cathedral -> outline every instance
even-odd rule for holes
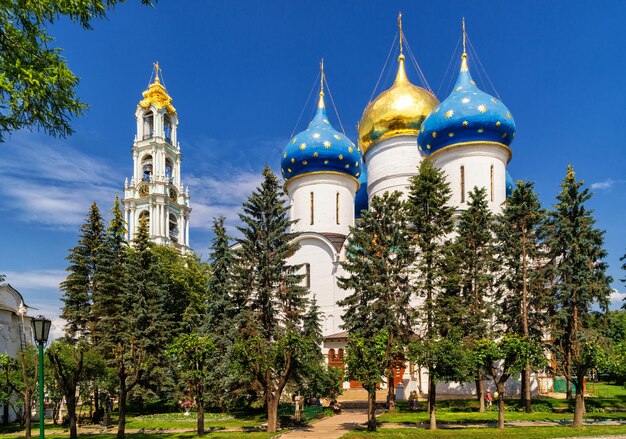
[[[499,213],[506,198],[513,188],[513,182],[506,168],[512,156],[510,145],[516,133],[513,115],[500,100],[479,89],[471,75],[463,31],[463,48],[457,80],[450,94],[441,103],[433,93],[412,83],[406,73],[402,26],[399,18],[400,37],[395,82],[367,105],[358,124],[358,141],[356,145],[343,132],[335,129],[329,120],[325,100],[323,63],[316,113],[305,130],[295,135],[284,148],[280,159],[290,211],[300,248],[290,259],[290,264],[301,264],[305,271],[305,285],[316,299],[324,316],[321,326],[326,339],[322,348],[329,366],[342,367],[347,335],[342,329],[342,308],[336,304],[350,293],[338,287],[337,279],[346,275],[341,264],[345,260],[348,235],[373,197],[398,190],[406,199],[411,177],[416,176],[421,160],[427,158],[445,172],[452,190],[452,201],[458,213],[466,208],[469,192],[475,187],[485,187],[489,205],[493,213]],[[149,220],[151,238],[157,243],[174,245],[182,252],[189,251],[189,192],[181,186],[180,172],[181,154],[177,139],[177,114],[159,77],[159,67],[155,65],[156,75],[136,109],[137,133],[132,150],[134,165],[133,178],[125,183],[124,200],[129,240],[133,237],[140,219],[145,215]],[[416,366],[408,365],[397,369],[395,382],[400,383],[406,393],[427,388],[427,373]],[[441,383],[441,393],[473,393],[474,385],[461,386],[454,383]],[[358,383],[345,382],[344,388],[357,387]],[[533,391],[537,392],[537,380],[533,378]]]

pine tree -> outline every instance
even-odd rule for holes
[[[238,228],[243,237],[236,240],[239,247],[235,255],[237,269],[234,288],[244,300],[241,314],[235,321],[235,340],[231,357],[235,369],[242,371],[247,369],[263,389],[268,417],[268,432],[275,432],[277,427],[277,411],[281,393],[292,374],[301,341],[301,328],[303,315],[306,309],[306,289],[300,285],[304,277],[298,273],[302,266],[288,264],[287,259],[297,251],[298,246],[294,241],[298,234],[289,231],[294,221],[289,220],[288,209],[284,202],[284,193],[276,177],[267,165],[263,171],[264,181],[243,204],[243,213],[239,215],[243,225]]]
[[[411,181],[409,200],[409,228],[416,253],[415,269],[416,273],[415,289],[417,296],[424,300],[419,313],[423,345],[420,351],[422,359],[439,360],[435,362],[421,363],[428,367],[429,381],[428,387],[430,420],[430,429],[436,429],[436,384],[439,379],[452,378],[448,376],[449,370],[446,359],[439,355],[427,355],[428,348],[438,350],[439,342],[448,335],[445,327],[450,311],[449,307],[441,308],[437,302],[438,294],[447,288],[450,281],[450,273],[446,264],[450,251],[450,236],[454,229],[454,207],[449,204],[452,193],[443,171],[435,168],[430,160],[423,160],[420,165],[418,175]],[[449,348],[446,352],[453,352]]]
[[[501,265],[498,275],[498,292],[496,299],[499,309],[497,313],[498,322],[507,334],[520,336],[528,342],[540,343],[547,327],[548,306],[545,287],[540,275],[541,271],[539,264],[543,262],[542,245],[539,236],[539,230],[545,217],[545,213],[533,188],[533,183],[519,181],[507,202],[497,227],[498,253]],[[522,374],[522,388],[521,397],[527,413],[532,412],[530,383],[531,365],[527,363]]]
[[[490,330],[489,320],[492,314],[493,276],[496,269],[494,251],[494,218],[488,206],[486,195],[486,189],[475,187],[469,194],[468,208],[461,213],[457,229],[457,238],[454,245],[456,256],[459,266],[459,274],[461,285],[461,301],[466,311],[463,326],[464,333],[469,346],[474,341],[487,337]],[[484,413],[484,394],[483,371],[482,367],[477,367],[475,379],[477,395],[480,405],[480,411]]]
[[[405,202],[401,201],[399,191],[390,195],[386,193],[381,197],[374,197],[371,201],[369,211],[364,211],[361,220],[356,227],[351,228],[350,241],[346,261],[342,262],[342,267],[349,274],[338,279],[338,283],[341,288],[354,291],[338,304],[345,307],[343,328],[350,332],[358,332],[362,338],[373,337],[385,330],[388,337],[387,350],[382,367],[388,380],[388,401],[391,412],[395,406],[395,394],[394,371],[399,361],[404,361],[405,355],[404,348],[413,333],[414,316],[409,305],[412,292],[410,281],[410,267],[413,261],[411,242],[407,231]],[[376,386],[368,389],[369,396],[370,416],[373,416]]]
[[[61,283],[61,289],[63,293],[62,300],[64,304],[61,316],[67,321],[66,332],[71,338],[87,337],[93,329],[92,324],[93,320],[91,308],[96,287],[94,281],[97,262],[104,238],[104,228],[103,219],[95,202],[91,206],[85,222],[80,229],[80,237],[76,246],[71,250],[67,258],[70,264],[65,270],[69,273],[66,280]]]
[[[572,380],[576,386],[576,404],[574,420],[574,427],[581,427],[584,410],[583,380],[589,370],[597,365],[603,355],[601,338],[593,327],[592,306],[597,303],[603,311],[607,310],[611,291],[609,284],[612,279],[605,273],[607,265],[603,260],[606,255],[604,248],[604,231],[595,228],[595,219],[592,212],[585,205],[592,195],[587,188],[582,188],[584,181],[577,181],[572,166],[569,164],[566,176],[561,185],[562,189],[557,198],[557,203],[549,214],[545,229],[549,260],[553,266],[554,274],[552,293],[555,309],[554,319],[552,323],[554,346],[565,363],[569,388]]]
[[[212,229],[214,236],[210,250],[211,250],[210,263],[212,271],[212,275],[208,283],[209,295],[206,323],[207,331],[226,341],[229,331],[230,322],[233,315],[231,291],[231,270],[233,262],[233,256],[225,226],[225,218],[222,216],[214,218]]]

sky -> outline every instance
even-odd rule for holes
[[[604,229],[610,274],[614,277],[612,305],[616,309],[626,295],[619,259],[626,251],[626,99],[623,19],[626,15],[626,1],[436,1],[306,1],[160,0],[152,9],[132,0],[109,12],[107,19],[94,22],[90,32],[63,19],[48,28],[80,82],[77,92],[91,109],[71,122],[76,134],[66,139],[54,139],[36,131],[15,132],[0,148],[0,228],[4,231],[0,253],[0,271],[34,309],[29,313],[55,317],[55,333],[61,333],[59,282],[64,279],[68,250],[76,244],[77,232],[93,200],[108,214],[115,195],[122,195],[123,182],[132,172],[131,149],[136,127],[133,114],[152,73],[152,63],[158,61],[179,118],[178,136],[183,154],[182,179],[191,196],[191,245],[197,253],[207,258],[212,217],[224,214],[232,231],[241,202],[256,186],[265,163],[278,172],[281,151],[295,129],[303,130],[314,113],[314,100],[306,101],[317,82],[320,58],[324,57],[326,76],[337,112],[348,136],[356,143],[356,125],[371,96],[391,86],[398,49],[392,44],[397,36],[397,13],[402,11],[406,39],[430,87],[442,101],[450,92],[459,68],[461,20],[464,16],[471,45],[470,68],[481,89],[500,96],[515,118],[517,128],[509,170],[514,178],[533,181],[545,207],[552,207],[569,162],[594,194],[588,205],[595,210],[598,228]],[[410,61],[407,74],[414,83],[424,86]],[[330,111],[332,124],[339,128],[337,115]]]

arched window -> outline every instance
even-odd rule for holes
[[[149,154],[148,154],[143,157],[141,162],[143,171],[142,181],[151,181],[153,170],[153,160],[151,155]]]
[[[310,192],[310,225],[313,225],[314,223],[314,193],[312,192]]]
[[[169,143],[171,144],[172,124],[171,120],[169,116],[170,115],[165,115],[164,120],[164,132],[165,140]]]
[[[337,356],[339,360],[343,360],[344,354],[344,349],[342,348],[341,347],[338,351],[338,352]]]
[[[143,117],[143,140],[151,138],[153,135],[154,121],[154,117],[152,111],[148,111]]]
[[[328,363],[330,364],[335,362],[335,350],[331,348],[328,352]]]
[[[176,216],[172,213],[170,213],[169,216],[169,238],[174,242],[178,242],[178,233],[179,235],[178,222]]]
[[[464,166],[460,166],[460,195],[461,203],[465,203],[465,173]]]
[[[490,167],[490,201],[493,202],[494,200],[494,167],[493,163]]]
[[[144,210],[139,214],[137,228],[139,228],[139,226],[144,219],[144,217],[149,231],[150,225],[150,213],[148,210]]]
[[[171,160],[170,159],[166,159],[165,166],[165,172],[166,178],[169,183],[173,183],[173,165]]]

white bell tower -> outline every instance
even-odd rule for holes
[[[189,219],[190,209],[188,188],[182,186],[180,173],[182,156],[177,138],[178,116],[171,99],[162,83],[162,77],[159,65],[154,63],[154,80],[143,93],[143,99],[139,102],[135,115],[137,123],[137,132],[132,149],[134,168],[130,182],[126,178],[124,190],[124,206],[129,242],[133,240],[141,218],[147,216],[151,241],[159,244],[172,245],[182,253],[190,251],[189,242]]]

